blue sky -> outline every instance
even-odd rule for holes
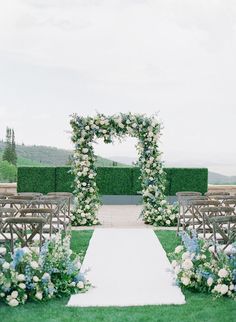
[[[157,113],[164,125],[161,147],[164,153],[164,159],[171,165],[207,166],[212,170],[227,174],[236,174],[236,155],[234,145],[236,117],[236,98],[235,94],[236,72],[236,1],[166,0],[128,0],[121,1],[107,0],[12,0],[0,2],[0,117],[1,121],[0,138],[4,138],[6,126],[14,126],[18,143],[49,145],[66,148],[72,148],[70,141],[69,115],[75,112],[82,115],[93,114],[97,111],[110,114],[128,111],[151,114]],[[96,153],[106,156],[136,156],[133,140],[128,140],[122,145],[107,146],[100,144],[96,146]]]

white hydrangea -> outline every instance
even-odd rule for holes
[[[223,278],[227,277],[229,273],[228,272],[226,269],[223,268],[219,270],[218,275],[219,277]]]
[[[182,264],[183,269],[188,270],[192,268],[193,268],[193,261],[192,263],[191,259],[186,259]]]

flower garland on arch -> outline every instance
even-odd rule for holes
[[[157,121],[154,116],[149,117],[139,114],[123,114],[121,113],[117,115],[107,116],[98,113],[95,117],[83,117],[73,114],[70,123],[73,130],[72,139],[75,145],[75,149],[72,167],[72,172],[76,178],[74,182],[75,188],[74,192],[76,200],[76,207],[72,219],[73,225],[93,225],[98,224],[98,220],[96,216],[100,203],[96,180],[95,153],[94,155],[93,143],[96,139],[101,138],[107,143],[112,143],[114,138],[122,139],[126,136],[135,137],[138,139],[137,149],[139,154],[139,165],[141,170],[141,174],[140,178],[142,183],[143,207],[142,214],[144,222],[158,226],[170,226],[176,223],[176,212],[174,208],[166,202],[164,193],[166,181],[166,177],[161,159],[161,152],[159,151],[158,142],[161,132],[161,123]]]

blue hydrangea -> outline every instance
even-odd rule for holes
[[[15,268],[22,260],[24,256],[25,252],[23,248],[19,248],[15,250],[12,257],[13,260],[11,264],[14,269],[15,269]]]
[[[183,232],[181,233],[182,239],[182,241],[187,251],[190,251],[188,252],[198,254],[200,250],[199,243],[197,236],[196,231],[192,230],[194,231],[191,231],[191,237],[187,232]]]

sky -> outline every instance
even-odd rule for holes
[[[95,115],[96,111],[110,115],[122,112],[154,114],[163,122],[163,133],[160,145],[166,165],[177,166],[205,166],[214,171],[229,175],[236,175],[235,127],[236,123],[236,97],[235,93],[236,75],[236,2],[231,0],[72,0],[13,0],[0,2],[0,138],[4,138],[7,126],[15,128],[17,143],[55,146],[60,148],[71,149],[69,120],[72,113],[83,115]],[[127,139],[124,143],[111,145],[97,144],[95,150],[98,155],[136,158],[135,139]]]

